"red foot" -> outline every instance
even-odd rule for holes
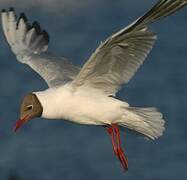
[[[112,144],[115,155],[117,156],[120,162],[125,170],[128,170],[128,162],[127,157],[126,157],[124,152],[121,146],[120,133],[118,126],[114,124],[110,125],[112,126],[107,126],[106,128],[108,132],[111,137]]]

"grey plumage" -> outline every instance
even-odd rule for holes
[[[47,52],[49,40],[49,36],[46,31],[42,30],[37,22],[34,22],[31,27],[27,21],[26,16],[22,13],[17,20],[14,10],[10,9],[7,13],[4,9],[2,12],[2,25],[4,33],[8,43],[10,46],[13,52],[16,56],[19,62],[23,63],[28,65],[39,74],[40,74],[42,78],[46,81],[49,87],[59,86],[66,83],[71,80],[76,76],[79,71],[79,68],[70,63],[67,59],[59,57],[52,55]]]
[[[75,79],[72,84],[76,87],[75,88],[82,86],[87,85],[100,90],[109,95],[114,95],[119,89],[122,84],[128,83],[138,69],[146,58],[153,46],[156,38],[156,34],[149,31],[147,26],[161,18],[169,15],[180,9],[187,4],[187,0],[160,0],[151,10],[127,27],[116,33],[110,37],[100,45],[85,64]]]
[[[42,30],[38,23],[34,22],[31,27],[28,23],[23,13],[18,20],[13,9],[11,9],[7,12],[3,9],[2,13],[2,24],[4,33],[9,45],[19,61],[28,65],[41,75],[50,87],[43,91],[34,92],[25,96],[21,106],[21,110],[20,119],[16,122],[15,132],[25,123],[32,118],[39,117],[43,117],[49,119],[62,119],[81,124],[106,126],[111,137],[114,151],[124,168],[128,170],[128,161],[121,147],[120,138],[119,127],[125,127],[140,133],[153,140],[161,136],[165,129],[165,122],[161,113],[155,108],[146,108],[132,107],[126,102],[110,97],[114,96],[122,84],[126,83],[130,80],[146,58],[153,46],[156,39],[156,34],[148,30],[148,26],[161,18],[169,15],[180,9],[187,4],[187,0],[161,0],[148,12],[139,18],[127,27],[111,36],[98,47],[85,64],[81,70],[65,59],[52,56],[47,53],[49,37],[46,31]]]

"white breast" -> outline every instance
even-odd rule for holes
[[[70,86],[66,85],[58,88],[49,89],[45,91],[35,93],[40,101],[43,107],[43,112],[42,117],[50,119],[64,119],[83,124],[102,124],[109,123],[114,120],[120,117],[122,113],[119,108],[122,102],[105,96],[99,92],[95,90],[91,89],[81,89],[73,94]],[[123,104],[124,107],[124,101]]]

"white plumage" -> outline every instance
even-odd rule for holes
[[[15,13],[12,9],[7,12],[2,10],[2,24],[4,33],[8,43],[19,61],[28,65],[33,69],[40,74],[49,86],[49,89],[39,92],[35,92],[43,107],[43,117],[51,119],[64,119],[83,124],[104,125],[110,125],[114,123],[121,126],[134,130],[152,139],[158,138],[164,132],[164,121],[162,115],[154,108],[139,108],[129,107],[128,103],[116,99],[110,96],[115,96],[121,85],[129,81],[148,55],[154,44],[156,35],[148,30],[148,25],[163,17],[170,15],[187,4],[187,0],[160,0],[149,12],[139,18],[129,26],[111,36],[99,46],[82,68],[76,67],[64,58],[55,57],[47,53],[49,38],[48,34],[39,27],[38,23],[34,23],[31,27],[27,22],[25,17],[22,13],[18,21],[16,18]]]
[[[164,130],[164,121],[161,113],[157,112],[156,108],[135,108],[129,107],[129,104],[121,101],[114,98],[108,97],[99,91],[88,87],[79,88],[76,92],[74,92],[71,85],[65,85],[65,86],[49,89],[45,91],[35,93],[44,107],[42,117],[50,119],[65,119],[76,123],[94,125],[102,125],[117,124],[124,127],[131,129],[143,134],[152,139],[157,138],[161,136]]]

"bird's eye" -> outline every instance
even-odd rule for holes
[[[33,105],[28,105],[27,108],[27,110],[29,110],[33,109]]]

